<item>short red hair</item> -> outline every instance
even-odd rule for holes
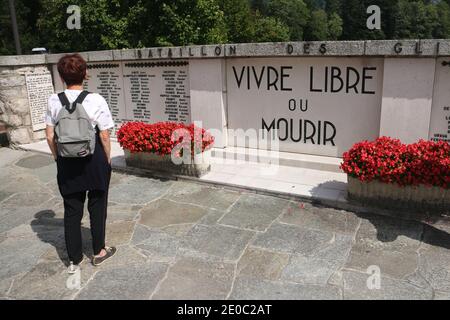
[[[67,85],[81,85],[86,77],[87,68],[87,64],[83,57],[79,54],[69,54],[62,57],[59,61],[57,65],[58,72],[66,84]]]

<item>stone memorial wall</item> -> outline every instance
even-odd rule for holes
[[[281,151],[338,157],[356,142],[386,135],[409,142],[425,139],[449,141],[450,115],[450,40],[390,40],[386,41],[361,41],[261,43],[113,50],[81,53],[88,62],[89,80],[84,84],[87,90],[100,93],[107,100],[116,124],[116,131],[125,121],[142,121],[150,123],[161,121],[201,122],[204,128],[211,129],[216,138],[215,147],[238,146],[256,148],[265,148],[257,143],[261,136],[278,135]],[[27,68],[52,70],[54,90],[58,92],[64,89],[56,69],[56,63],[64,54],[0,57],[0,120],[8,125],[11,133],[18,132],[28,122],[27,137],[21,137],[20,143],[37,140],[42,127],[40,115],[44,109],[42,103],[32,98],[40,90],[49,94],[48,78],[36,87],[30,87],[16,91],[18,99],[10,99],[10,79],[16,79],[15,70]],[[21,122],[13,123],[14,115],[9,115],[16,102],[27,102],[27,115],[21,115]],[[11,140],[17,140],[17,135],[11,134]],[[256,139],[251,131],[260,133]]]
[[[438,59],[436,66],[435,83],[431,116],[429,139],[434,141],[443,140],[450,143],[450,63],[449,59]]]
[[[189,61],[183,60],[179,61],[134,61],[102,62],[88,63],[88,79],[84,84],[84,89],[89,91],[98,93],[104,97],[110,108],[115,124],[115,132],[126,121],[140,121],[148,123],[163,121],[173,121],[190,123]],[[62,91],[63,85],[59,80],[58,86]],[[56,79],[57,73],[56,67],[54,70]]]

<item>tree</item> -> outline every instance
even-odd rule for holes
[[[166,1],[161,4],[162,8],[162,15],[160,18],[160,30],[163,31],[157,38],[157,45],[182,45],[199,44],[222,43],[227,42],[227,33],[223,14],[215,0],[173,0],[171,1]]]
[[[311,13],[311,17],[307,29],[307,35],[306,40],[326,40],[328,37],[328,20],[326,12],[321,9],[320,10],[316,10]]]
[[[295,41],[299,41],[303,39],[304,30],[308,23],[309,17],[309,10],[305,3],[301,0],[271,0],[268,5],[269,15],[278,19],[282,22],[289,28],[290,36],[290,40]]]
[[[226,25],[228,40],[229,41],[234,43],[251,42],[254,37],[255,30],[255,26],[254,17],[251,10],[250,4],[248,0],[220,0],[218,1],[220,9],[224,12],[224,20]]]
[[[254,42],[276,42],[289,41],[289,28],[283,23],[274,17],[270,17],[262,16],[257,11],[255,14],[255,31]]]
[[[450,38],[450,4],[442,1],[442,2],[438,3],[437,8],[437,15],[438,15],[437,19],[440,23],[436,24],[433,34],[434,37],[440,39],[438,38],[445,39]],[[450,3],[450,0],[448,0],[449,2]]]
[[[16,0],[15,3],[16,12],[21,45],[24,54],[30,53],[32,48],[40,46],[40,41],[39,36],[35,31],[35,27],[39,12],[41,11],[41,6],[40,1],[36,1]],[[0,0],[0,55],[15,54],[15,49],[10,14],[8,0]]]
[[[423,1],[417,0],[412,2],[407,0],[399,0],[398,7],[396,28],[394,33],[394,37],[402,39],[403,38],[407,39],[416,38],[420,39],[431,38],[433,37],[433,32],[436,28],[438,24],[438,16],[433,4],[426,5]]]
[[[328,22],[328,40],[338,40],[342,34],[343,30],[343,22],[340,16],[335,12],[334,12],[329,15]]]

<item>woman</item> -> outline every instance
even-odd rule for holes
[[[114,123],[107,102],[99,94],[83,92],[83,82],[87,76],[87,63],[79,54],[70,54],[61,58],[57,66],[60,77],[67,87],[63,94],[54,94],[49,99],[46,117],[46,129],[47,141],[54,158],[57,163],[57,179],[60,192],[64,200],[64,226],[66,246],[70,263],[69,272],[74,272],[83,260],[82,246],[81,225],[85,200],[87,195],[94,256],[92,260],[93,265],[98,266],[116,253],[116,247],[105,247],[105,233],[109,184],[111,173],[111,150],[109,129],[114,128]],[[59,112],[68,104],[80,100],[93,126],[96,130],[96,142],[93,155],[82,158],[70,158],[58,156],[55,131],[56,120]]]

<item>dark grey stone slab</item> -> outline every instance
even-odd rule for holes
[[[208,225],[213,225],[217,223],[222,217],[225,213],[225,211],[213,209],[209,209],[208,213],[198,221],[199,224]]]
[[[13,150],[8,148],[0,148],[0,167],[2,168],[11,165],[17,160],[21,158],[22,156],[26,155],[26,152],[22,151]]]
[[[172,184],[174,182],[168,181],[163,181],[146,178],[134,178],[130,179],[126,179],[125,182],[114,186],[110,189],[109,196],[110,201],[123,204],[145,204],[160,197],[166,193]]]
[[[404,252],[398,251],[380,250],[356,244],[352,250],[345,267],[351,269],[358,270],[365,273],[369,267],[374,265],[379,267],[382,273],[392,278],[401,279],[415,272],[418,265],[418,255],[413,251],[406,251]]]
[[[1,202],[9,197],[15,193],[4,191],[6,190],[0,190],[0,202]]]
[[[279,220],[284,223],[292,224],[307,228],[352,235],[356,232],[360,219],[353,213],[332,209],[320,207],[307,203],[295,202],[291,202],[288,208]]]
[[[138,225],[133,236],[132,242],[137,248],[141,250],[141,253],[155,260],[159,260],[166,261],[171,259],[175,257],[177,253],[178,248],[180,244],[180,238],[179,238],[159,229],[150,229],[145,227],[141,225]]]
[[[193,205],[179,203],[165,199],[161,199],[151,203],[143,208],[140,214],[141,216],[140,223],[150,227],[163,227],[174,224],[195,223],[204,216],[209,211],[205,208]]]
[[[367,215],[367,219],[363,219],[356,236],[356,244],[362,244],[368,247],[394,251],[417,250],[420,245],[423,227],[420,223],[412,221],[391,218],[387,217],[371,215]]]
[[[378,266],[384,274],[392,278],[401,279],[412,273],[416,270],[418,261],[417,250],[420,245],[421,236],[423,228],[419,223],[378,216],[380,217],[371,217],[370,220],[363,220],[356,236],[356,240],[349,257],[346,267],[364,272],[372,265]]]
[[[0,265],[2,266],[0,269],[0,280],[3,279],[12,277],[21,273],[26,272],[33,268],[42,254],[49,249],[50,245],[45,243],[40,242],[35,239],[31,239],[16,237],[18,238],[8,238],[0,244]]]
[[[199,259],[184,257],[177,261],[170,269],[165,280],[161,284],[157,292],[154,294],[153,299],[172,300],[172,299],[193,300],[199,299],[204,300],[221,300],[226,298],[231,288],[234,271],[234,265],[232,264],[206,261]]]
[[[442,248],[437,247],[431,248],[422,248],[419,250],[418,269],[419,272],[433,288],[439,291],[446,291],[450,292],[450,250]]]
[[[130,221],[135,220],[142,206],[136,205],[124,205],[113,203],[109,203],[108,205],[108,209],[107,222],[126,221]]]
[[[163,263],[154,263],[156,262],[139,265],[135,265],[126,267],[122,267],[104,270],[99,271],[86,287],[82,289],[76,299],[83,300],[125,300],[148,299],[159,282],[165,275],[168,265]]]
[[[108,246],[116,246],[129,243],[133,234],[136,222],[132,221],[118,221],[120,222],[108,223],[106,226],[106,242]]]
[[[178,202],[194,204],[218,210],[226,210],[239,198],[240,194],[236,192],[225,190],[226,189],[215,188],[197,184],[184,182],[178,182],[171,188],[170,193],[165,196],[167,198]]]
[[[265,248],[270,250],[289,253],[293,253],[299,245],[305,235],[309,230],[300,227],[289,225],[274,223],[266,232],[262,234],[258,234],[255,240],[252,244],[257,247]]]
[[[199,253],[228,260],[234,260],[238,259],[254,234],[253,232],[244,230],[237,229],[219,225],[208,226],[200,225],[196,225],[183,239],[182,246],[185,249]]]
[[[4,184],[0,185],[0,189],[7,192],[16,193],[40,193],[44,192],[49,193],[51,192],[50,188],[49,188],[39,180],[39,178],[34,175],[27,173],[21,172],[8,181]]]
[[[353,300],[425,300],[432,299],[433,294],[431,289],[426,289],[418,287],[413,284],[406,282],[408,281],[394,279],[381,275],[380,288],[378,289],[369,289],[367,285],[367,280],[370,275],[362,273],[349,271],[343,271],[344,291],[344,299]]]
[[[257,248],[249,247],[245,252],[239,261],[237,267],[238,274],[241,276],[251,276],[259,279],[274,280],[279,280],[283,269],[285,268],[289,261],[289,255],[285,253],[280,253],[263,250]]]
[[[268,196],[259,195],[243,194],[230,210],[230,212],[223,216],[219,223],[221,224],[259,231],[265,231],[276,218],[280,216],[289,203],[287,200],[277,198]]]
[[[235,282],[233,290],[230,296],[230,300],[334,300],[341,299],[341,292],[337,287],[328,285],[325,286],[301,284],[296,284],[279,281],[273,281],[263,280],[247,277],[238,277]]]
[[[22,224],[26,224],[33,220],[35,213],[41,211],[36,208],[25,208],[21,207],[15,208],[0,208],[0,233],[8,231]]]
[[[318,230],[313,230],[288,224],[274,223],[265,233],[259,234],[253,243],[254,246],[264,248],[275,251],[300,254],[309,257],[309,256],[324,259],[341,259],[347,256],[352,244],[352,237],[343,235],[337,235],[327,232],[322,232]]]
[[[0,210],[3,210],[3,208],[19,208],[17,207],[27,208],[38,207],[53,198],[53,195],[49,193],[25,192],[23,193],[19,193],[15,194],[1,203]]]
[[[343,263],[341,263],[335,260],[329,260],[314,258],[310,258],[295,254],[291,256],[288,264],[281,274],[281,279],[293,282],[305,284],[326,285],[331,277],[337,270],[341,268]]]
[[[59,261],[50,261],[46,260],[39,263],[21,278],[15,280],[12,288],[9,297],[16,299],[53,299],[68,299],[76,293],[67,287],[66,283],[68,278],[68,275],[64,264]]]
[[[55,162],[53,158],[50,156],[38,154],[35,154],[30,156],[21,159],[15,163],[15,165],[23,168],[32,169],[36,169],[51,165],[54,165]]]

